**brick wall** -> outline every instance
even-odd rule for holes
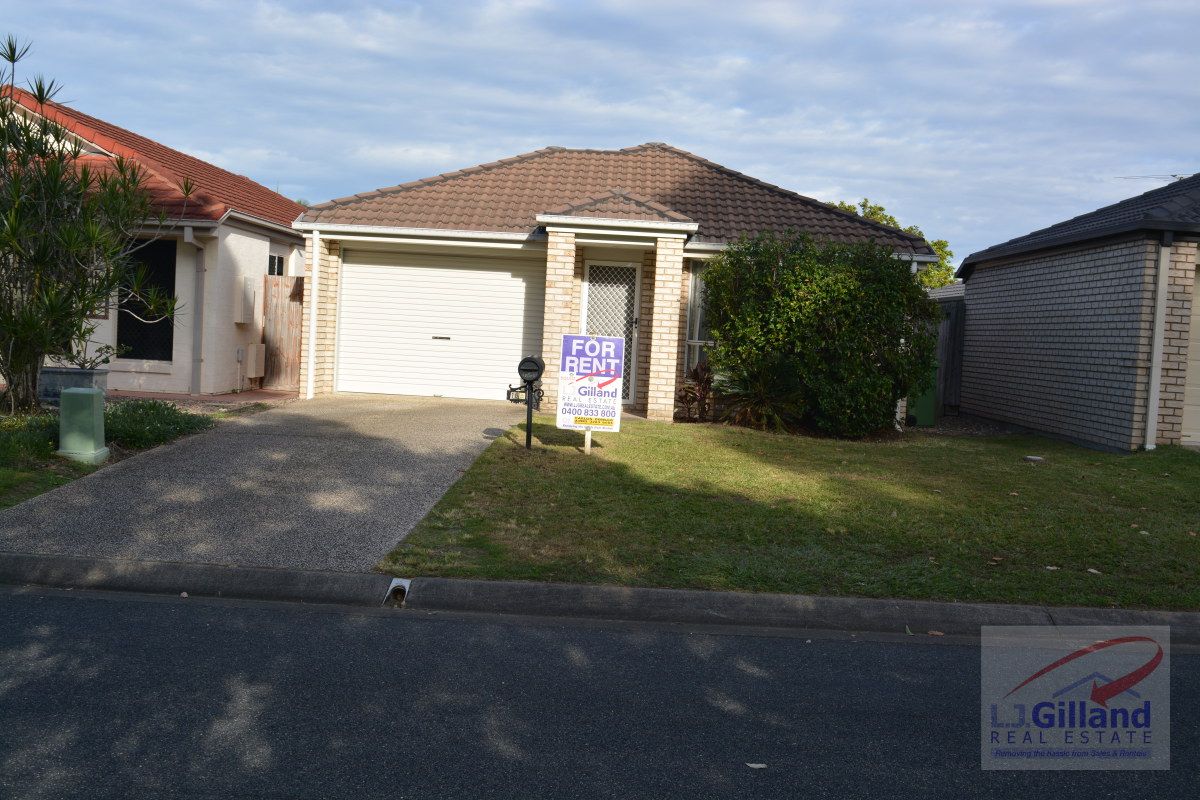
[[[1154,298],[1153,270],[1157,256],[1157,244],[1143,238],[1074,248],[977,267],[967,281],[961,406],[963,411],[1002,420],[1106,448],[1130,451],[1141,446],[1144,433]]]
[[[316,361],[314,379],[314,395],[333,393],[334,388],[334,353],[336,338],[337,305],[341,266],[341,255],[339,243],[322,238],[319,266],[318,313],[316,344]],[[309,350],[311,294],[312,287],[313,241],[310,236],[306,246],[306,278],[303,291],[303,317],[301,343],[300,392],[302,397],[306,395],[309,369]]]
[[[675,387],[680,348],[680,300],[683,276],[683,240],[662,237],[656,241],[655,256],[653,300],[653,317],[650,329],[650,352],[646,414],[649,419],[673,421],[675,406]]]
[[[1180,444],[1182,432],[1184,399],[1188,367],[1190,333],[1196,273],[1198,244],[1194,242],[1174,242],[1171,254],[1164,334],[1158,426],[1157,425],[1157,445]]]
[[[544,412],[556,412],[561,336],[580,331],[581,287],[583,260],[572,232],[548,231],[546,284],[543,329],[543,356],[547,379],[543,381],[544,399],[541,407]]]

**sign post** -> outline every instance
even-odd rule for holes
[[[562,337],[557,414],[557,427],[561,429],[582,430],[585,436],[585,453],[591,455],[591,435],[593,431],[619,432],[620,428],[624,374],[623,375],[625,338],[566,334]]]

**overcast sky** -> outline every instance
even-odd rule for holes
[[[611,148],[662,140],[752,175],[826,201],[869,197],[933,238],[948,238],[959,259],[976,250],[1164,183],[1121,177],[1200,172],[1200,2],[1030,0],[1026,2],[723,2],[624,0],[601,2],[253,2],[249,0],[71,2],[7,0],[0,28],[34,44],[24,74],[42,73],[64,83],[60,101],[243,174],[293,197],[317,202],[552,145]]]

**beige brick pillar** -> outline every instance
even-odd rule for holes
[[[334,348],[336,337],[337,305],[341,260],[339,243],[322,237],[320,251],[316,258],[319,274],[315,364],[309,364],[312,298],[314,253],[312,236],[308,238],[306,249],[306,274],[304,278],[300,357],[300,397],[306,397],[309,369],[314,371],[313,388],[314,395],[328,394],[334,391]]]
[[[1172,247],[1168,283],[1168,295],[1165,308],[1163,354],[1160,376],[1161,383],[1156,445],[1180,444],[1181,439],[1191,331],[1192,307],[1195,302],[1196,276],[1198,257],[1198,243],[1176,241]]]
[[[650,329],[650,355],[648,376],[647,417],[655,420],[672,421],[674,416],[676,380],[680,345],[680,314],[683,278],[683,239],[666,237],[657,239],[655,257],[653,312]]]
[[[544,399],[541,407],[542,411],[553,413],[556,409],[560,360],[561,338],[564,334],[578,333],[577,310],[579,299],[576,295],[576,246],[574,233],[550,230],[548,234],[542,351],[545,367],[543,382]]]

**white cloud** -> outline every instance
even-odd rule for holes
[[[723,2],[616,0],[566,4],[537,0],[486,0],[476,3],[306,2],[216,0],[152,17],[134,0],[85,5],[44,0],[9,4],[7,27],[35,42],[29,73],[44,72],[65,82],[64,96],[82,109],[316,202],[550,145],[615,147],[662,139],[763,179],[829,200],[869,196],[933,236],[948,238],[960,255],[1151,187],[1153,182],[1118,180],[1117,176],[1195,171],[1200,112],[1199,53],[1193,42],[1200,6],[1194,3],[1042,0],[1009,3]]]

